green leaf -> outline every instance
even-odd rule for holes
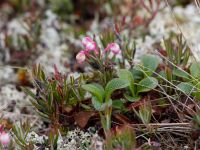
[[[200,100],[200,92],[196,92],[192,93],[193,97],[194,95],[196,99]]]
[[[103,102],[104,96],[104,90],[102,86],[98,84],[85,84],[87,85],[83,85],[82,88],[89,92],[94,96],[98,98],[97,99],[100,101],[98,102]]]
[[[188,94],[192,92],[193,89],[194,91],[193,87],[194,87],[191,83],[187,82],[182,82],[176,86],[183,92],[183,93]]]
[[[187,73],[184,71],[178,68],[176,69],[174,69],[173,72],[174,75],[182,78],[189,79],[189,77],[188,73]]]
[[[34,99],[36,98],[35,94],[30,90],[29,89],[25,87],[21,87],[21,88],[23,91]]]
[[[95,109],[99,111],[101,110],[102,103],[98,100],[97,99],[96,97],[92,97],[92,103]]]
[[[126,99],[127,100],[131,102],[134,102],[139,101],[141,97],[139,96],[137,96],[133,97],[126,94],[124,94],[124,96]]]
[[[45,74],[43,70],[41,70],[40,73],[41,80],[44,81],[46,80],[46,78]]]
[[[129,70],[125,69],[119,69],[117,73],[120,79],[125,79],[129,81],[130,82],[134,81],[134,79],[131,72]]]
[[[51,106],[53,106],[54,97],[53,96],[53,92],[50,92],[47,96],[48,105]]]
[[[130,85],[130,83],[126,80],[124,80],[119,78],[115,78],[113,79],[107,83],[107,84],[105,88],[105,100],[108,101],[110,99],[111,95],[115,90],[124,88]]]
[[[134,66],[134,68],[130,70],[134,78],[134,80],[141,80],[144,76],[143,72],[140,70],[142,70],[140,66]]]
[[[86,104],[80,104],[81,107],[87,110],[91,110],[91,106],[90,106]]]
[[[120,109],[124,108],[124,104],[122,100],[114,100],[112,103],[113,108]]]
[[[197,63],[193,63],[190,68],[190,72],[193,77],[196,78],[200,78],[200,62],[195,62]]]
[[[138,93],[141,92],[147,92],[157,87],[158,83],[157,79],[153,77],[148,77],[142,80],[138,83],[137,91]]]
[[[112,105],[112,99],[107,100],[106,102],[102,103],[101,108],[100,110],[103,111],[107,108],[111,107]]]
[[[159,74],[161,76],[157,77],[160,79],[164,79],[162,78],[167,79],[167,76],[165,71],[160,71]]]
[[[148,75],[149,75],[150,77],[157,68],[160,62],[160,59],[156,56],[148,54],[149,55],[143,55],[141,59],[141,61],[144,67],[145,67],[145,71],[146,70]]]
[[[135,95],[134,88],[134,79],[132,74],[129,70],[125,69],[119,69],[117,73],[120,79],[122,79],[126,80],[130,83],[129,87],[132,95],[133,97]]]

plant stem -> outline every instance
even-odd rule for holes
[[[112,107],[107,107],[105,112],[106,118],[106,131],[109,131],[111,127],[111,117]]]

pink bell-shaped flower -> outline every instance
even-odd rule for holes
[[[0,134],[0,141],[2,145],[7,146],[10,142],[10,137],[8,133],[4,132],[3,132],[1,133]]]
[[[112,53],[116,55],[120,53],[121,51],[120,46],[116,43],[112,43],[108,44],[108,45],[105,50],[106,52],[110,50]]]
[[[88,51],[95,51],[97,49],[97,45],[96,42],[95,42],[89,37],[84,37],[82,40],[82,44],[83,44],[87,52]]]

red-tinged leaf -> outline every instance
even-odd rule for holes
[[[31,53],[23,52],[13,52],[11,55],[11,61],[22,59],[30,57]]]
[[[166,57],[167,57],[167,53],[166,50],[160,48],[159,51],[160,54]]]
[[[124,26],[126,23],[126,16],[123,16],[121,25]]]
[[[116,24],[115,25],[115,30],[118,35],[120,32],[119,26]]]
[[[145,96],[143,99],[137,102],[135,102],[131,103],[128,107],[129,110],[132,110],[133,108],[137,108],[145,103],[147,99]]]
[[[77,124],[80,128],[84,128],[87,124],[89,120],[95,113],[92,111],[84,111],[77,113],[74,117],[74,119]]]
[[[54,65],[54,76],[56,80],[60,80],[61,78],[61,76],[56,65]]]
[[[72,112],[73,108],[69,106],[64,108],[65,112],[69,113]]]
[[[149,0],[150,6],[152,10],[153,8],[153,1],[151,0]]]
[[[114,116],[120,123],[127,124],[131,124],[134,123],[125,116],[121,114],[115,114]]]
[[[144,23],[144,21],[140,16],[136,16],[133,20],[133,24],[136,26],[140,25]]]
[[[58,86],[57,87],[57,91],[61,97],[63,94],[62,89],[60,85]]]

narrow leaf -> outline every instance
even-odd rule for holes
[[[35,99],[35,95],[32,91],[25,87],[21,87],[21,88],[23,91],[34,99]]]

